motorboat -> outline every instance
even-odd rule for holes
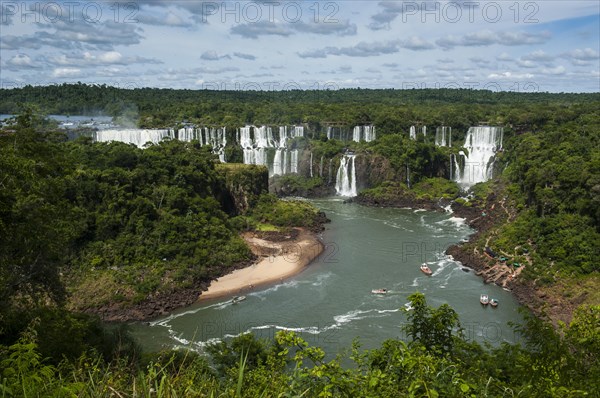
[[[382,289],[373,289],[371,292],[374,294],[387,294],[388,292],[389,291],[385,288],[380,288]]]
[[[431,270],[427,265],[428,264],[424,263],[420,266],[421,271],[426,274],[426,275],[431,276],[433,272]]]
[[[238,303],[245,300],[246,298],[246,296],[236,296],[232,298],[231,302],[234,304]]]
[[[499,303],[498,300],[492,298],[489,302],[490,305],[495,308],[496,307],[497,307]]]
[[[488,295],[485,294],[481,294],[480,299],[480,303],[485,306],[486,305],[489,303],[489,299]]]

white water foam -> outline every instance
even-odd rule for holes
[[[279,289],[286,288],[297,288],[300,284],[299,282],[295,280],[291,280],[283,283],[278,284],[267,289],[250,293],[246,296],[252,296],[257,297],[262,300],[265,300],[267,295],[270,293],[278,291]]]
[[[327,281],[333,274],[334,273],[328,272],[326,273],[317,275],[316,281],[312,282],[311,285],[314,286],[319,287],[324,285]]]
[[[172,314],[165,318],[154,321],[149,323],[150,326],[160,326],[167,327],[168,323],[173,320],[180,317],[187,315],[195,314],[201,311],[211,308],[221,307],[225,305],[230,303],[230,301],[224,301],[207,306],[194,309],[183,312],[176,314]]]
[[[461,228],[465,226],[466,219],[465,218],[457,217],[450,217],[450,218],[435,222],[435,224],[452,224],[457,228]]]

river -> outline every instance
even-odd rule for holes
[[[447,213],[408,209],[382,209],[344,203],[341,198],[310,200],[332,220],[323,233],[325,251],[302,273],[282,283],[246,294],[247,300],[233,305],[226,299],[206,300],[148,324],[131,324],[132,331],[146,350],[185,346],[201,350],[207,343],[251,331],[258,337],[271,338],[278,330],[287,329],[296,331],[311,344],[323,347],[329,355],[351,347],[353,339],[358,338],[364,348],[375,348],[388,338],[405,338],[402,327],[406,320],[404,312],[410,294],[418,291],[424,293],[430,307],[447,303],[458,312],[467,339],[497,345],[503,342],[516,342],[518,338],[507,322],[520,322],[519,305],[510,293],[495,285],[485,285],[480,278],[444,254],[447,247],[468,237],[474,231],[459,218]],[[501,302],[497,308],[483,307],[479,302],[480,293],[485,293]],[[434,273],[429,278],[418,267],[426,261]],[[373,288],[387,288],[390,292],[384,296],[370,293]]]

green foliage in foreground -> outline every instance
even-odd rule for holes
[[[497,348],[485,350],[476,343],[469,343],[462,337],[456,313],[446,305],[436,309],[428,307],[423,294],[416,293],[408,297],[414,309],[410,311],[405,329],[413,339],[408,343],[393,339],[383,342],[380,347],[372,350],[362,350],[357,340],[346,353],[328,361],[322,348],[310,346],[294,332],[278,332],[273,341],[258,340],[249,334],[209,346],[210,360],[189,351],[165,352],[146,356],[142,361],[122,356],[107,361],[90,351],[77,359],[53,364],[41,355],[36,332],[31,328],[15,344],[0,347],[0,394],[5,397],[32,397],[37,396],[80,397],[315,397],[595,397],[600,393],[600,367],[597,358],[600,353],[600,306],[580,307],[569,326],[563,328],[562,337],[550,326],[528,316],[526,324],[518,328],[525,341],[524,346],[504,344]]]

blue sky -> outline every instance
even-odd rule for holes
[[[263,90],[322,88],[431,88],[440,87],[485,88],[493,90],[569,92],[600,92],[600,1],[586,1],[282,1],[233,2],[148,0],[127,2],[73,1],[0,1],[0,78],[2,87],[38,84],[81,82],[128,87],[154,87],[198,89]]]

